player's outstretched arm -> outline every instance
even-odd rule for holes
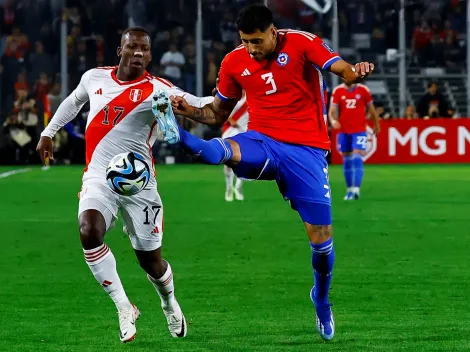
[[[339,122],[338,119],[338,108],[336,105],[332,104],[331,103],[329,110],[329,112],[328,117],[331,125],[334,129],[338,129],[341,127]]]
[[[213,126],[221,126],[229,117],[234,108],[238,101],[234,99],[222,101],[218,96],[215,96],[213,102],[202,107],[191,106],[184,98],[176,96],[171,98],[172,106],[175,114],[185,116],[197,122]]]
[[[88,83],[90,71],[87,71],[82,77],[80,83],[77,87],[59,106],[53,117],[47,126],[41,134],[41,137],[36,149],[38,151],[43,164],[46,165],[46,158],[53,160],[53,148],[52,137],[54,137],[58,130],[74,119],[89,99],[86,87]]]
[[[347,84],[359,83],[373,72],[374,68],[374,64],[367,62],[363,62],[352,65],[343,60],[339,60],[330,65],[330,71],[342,78]]]

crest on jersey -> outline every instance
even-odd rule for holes
[[[281,52],[278,56],[276,62],[281,66],[285,66],[289,61],[289,57],[287,53]]]
[[[360,94],[356,94],[356,99],[360,99],[361,97],[361,95]]]
[[[138,102],[142,99],[142,95],[143,93],[142,89],[132,89],[130,90],[130,94],[129,96],[130,100],[134,102]]]

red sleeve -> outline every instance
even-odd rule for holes
[[[335,106],[339,105],[339,90],[338,88],[334,90],[331,97],[331,105],[335,105]]]
[[[225,101],[227,100],[234,99],[239,100],[242,96],[242,89],[238,83],[234,79],[229,70],[230,65],[229,60],[229,56],[226,56],[222,62],[221,67],[219,71],[219,79],[220,79],[217,90],[217,95],[220,99]]]
[[[366,105],[367,106],[373,102],[373,99],[369,89],[367,87],[363,87],[364,93],[364,97]]]
[[[307,32],[298,32],[301,44],[304,48],[306,57],[308,61],[322,69],[326,70],[335,62],[341,60],[339,54],[329,47],[323,40],[316,36]]]

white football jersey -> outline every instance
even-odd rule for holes
[[[93,178],[99,178],[105,181],[105,174],[108,163],[115,155],[125,152],[136,152],[143,156],[154,174],[154,169],[152,151],[152,146],[156,139],[157,123],[151,109],[153,93],[158,89],[166,89],[169,95],[185,96],[187,94],[166,80],[155,77],[146,72],[139,78],[133,81],[119,81],[116,76],[116,67],[103,67],[89,70],[82,77],[80,84],[74,91],[76,99],[90,102],[90,110],[87,121],[85,134],[86,150],[86,167],[83,177],[83,181]],[[155,177],[151,177],[149,184],[152,188],[155,184]]]

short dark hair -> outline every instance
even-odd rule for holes
[[[124,30],[122,34],[122,37],[129,33],[134,32],[138,32],[143,33],[150,37],[150,33],[144,28],[139,26],[134,26],[136,27],[130,27]]]
[[[267,7],[261,4],[252,4],[247,6],[241,10],[236,21],[237,28],[244,33],[249,34],[256,32],[258,30],[262,32],[266,31],[273,23],[273,16],[271,10]]]

